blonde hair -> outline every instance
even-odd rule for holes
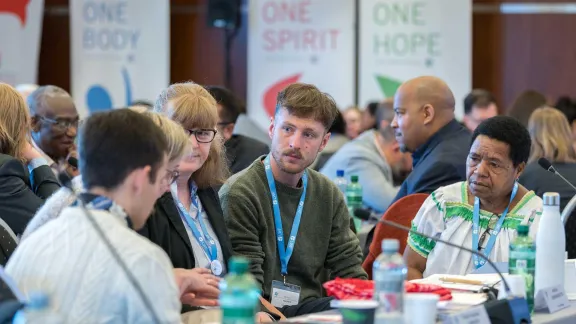
[[[27,143],[30,139],[29,136],[31,129],[31,123],[28,109],[21,95],[11,86],[4,83],[0,83],[0,153],[9,155],[18,159],[24,162],[23,151]]]
[[[183,84],[173,84],[160,95],[155,107],[155,111],[160,112],[186,129],[214,129],[219,120],[216,101],[203,86],[192,83],[187,83]],[[218,186],[224,183],[229,176],[229,170],[227,165],[224,147],[223,145],[224,141],[217,132],[214,139],[210,144],[210,149],[208,157],[200,169],[193,173],[191,180],[193,180],[199,188],[205,188]],[[165,98],[166,102],[162,102]]]
[[[134,106],[128,108],[131,110],[140,113],[150,118],[162,131],[165,135],[168,143],[168,152],[169,162],[173,162],[181,159],[189,150],[189,139],[188,135],[182,126],[163,115],[150,111],[144,107]]]
[[[572,133],[567,120],[563,113],[556,109],[551,107],[543,107],[535,110],[531,115],[528,124],[528,128],[532,141],[531,153],[529,158],[529,162],[537,161],[539,158],[544,157],[553,162],[558,162],[563,163],[576,161],[576,153],[572,145]]]

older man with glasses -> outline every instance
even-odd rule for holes
[[[65,170],[72,175],[77,175],[76,167],[74,160],[76,148],[75,142],[79,120],[79,116],[72,98],[65,90],[56,86],[50,85],[40,87],[30,94],[27,99],[27,103],[32,117],[32,134],[33,143],[42,154],[55,173]]]

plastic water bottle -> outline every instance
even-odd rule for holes
[[[220,286],[221,292],[219,298],[220,307],[222,310],[222,324],[255,324],[255,315],[258,309],[260,292],[256,282],[252,275],[248,272],[249,264],[248,258],[240,257],[232,257],[229,262],[229,271],[225,278],[221,281]]]
[[[382,252],[376,259],[373,264],[373,278],[375,286],[374,299],[379,302],[379,306],[376,312],[376,317],[375,324],[386,323],[403,323],[403,307],[404,285],[407,273],[407,269],[404,263],[403,257],[398,253],[399,249],[399,241],[395,239],[386,239],[382,241]]]
[[[63,324],[64,322],[63,318],[58,314],[50,309],[49,299],[47,295],[39,292],[30,293],[30,297],[27,305],[16,313],[13,319],[13,324]]]
[[[354,216],[354,210],[358,208],[363,208],[362,187],[358,181],[359,181],[358,175],[351,175],[351,182],[347,185],[346,190],[346,200],[348,209],[350,214],[354,221],[356,232],[360,232],[362,221]]]
[[[509,273],[515,275],[520,275],[524,277],[526,289],[526,299],[531,313],[534,308],[534,279],[535,271],[536,249],[535,243],[528,234],[529,232],[529,225],[519,225],[517,229],[518,236],[516,238],[510,245],[509,264]]]
[[[347,189],[348,183],[345,177],[344,176],[344,170],[337,170],[337,176],[334,180],[334,182],[338,188],[339,188],[343,195],[346,195],[346,191]]]
[[[560,202],[560,197],[558,193],[545,193],[543,196],[543,212],[540,220],[536,238],[536,258],[535,281],[535,294],[537,295],[540,290],[559,285],[563,288],[564,284],[565,250],[565,232],[559,208]]]

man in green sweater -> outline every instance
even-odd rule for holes
[[[328,178],[311,169],[307,169],[326,145],[330,137],[328,131],[338,112],[335,102],[329,95],[321,92],[313,85],[297,83],[289,86],[278,95],[275,115],[269,128],[269,134],[272,140],[271,153],[258,159],[246,169],[230,178],[219,193],[234,252],[250,259],[252,273],[260,284],[264,298],[268,299],[288,317],[329,309],[330,298],[326,298],[322,284],[331,278],[368,278],[361,266],[362,254],[358,239],[350,228],[350,217],[342,194]]]

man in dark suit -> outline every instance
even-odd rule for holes
[[[413,170],[403,183],[392,203],[407,195],[418,193],[430,193],[442,186],[465,180],[466,161],[470,145],[470,134],[465,127],[456,121],[454,113],[455,107],[455,101],[453,93],[445,82],[435,77],[425,76],[406,81],[397,91],[394,100],[394,106],[395,116],[391,124],[396,133],[396,138],[400,145],[402,150],[412,153],[413,165]],[[372,240],[374,229],[368,235],[366,246],[364,251],[366,256]]]
[[[244,104],[230,91],[222,87],[214,86],[205,87],[218,103],[218,111],[220,120],[217,125],[218,132],[224,137],[227,157],[230,169],[232,175],[246,168],[259,157],[269,153],[269,147],[265,144],[257,140],[237,134],[233,134],[234,127],[237,119],[240,113],[245,112]]]
[[[42,205],[46,199],[60,188],[59,183],[50,167],[39,151],[28,144],[23,153],[27,165],[23,164],[20,160],[8,155],[0,154],[0,214],[2,218],[17,236],[22,234],[28,222]]]

